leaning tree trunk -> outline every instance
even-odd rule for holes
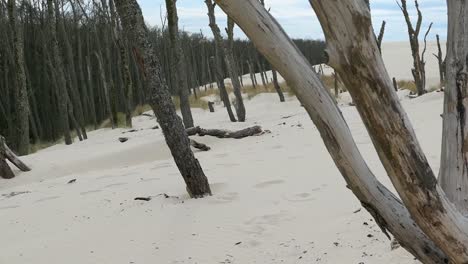
[[[232,17],[254,43],[259,50],[281,74],[295,91],[298,98],[304,106],[319,130],[325,143],[337,166],[346,180],[349,187],[358,198],[366,209],[372,214],[383,231],[390,231],[402,245],[424,263],[444,263],[448,261],[445,256],[413,221],[407,210],[392,193],[379,182],[368,168],[354,141],[350,131],[337,106],[319,79],[313,71],[311,65],[301,54],[279,25],[256,0],[242,0],[234,1],[218,0],[217,2],[224,11]],[[359,19],[364,30],[358,33],[353,30],[352,34],[334,34],[340,37],[344,35],[351,37],[361,34],[366,34],[367,40],[373,40],[371,49],[374,60],[379,61],[378,65],[372,64],[382,70],[374,73],[379,74],[385,71],[370,23],[369,12],[364,2],[350,1],[320,1],[316,5],[329,7],[325,11],[316,8],[317,13],[325,13],[332,18],[337,10],[343,13],[338,16],[346,18],[342,21],[337,19],[331,20],[337,23],[336,27],[346,29]],[[386,100],[391,100],[399,110],[398,102],[395,93],[385,95]],[[333,25],[323,25],[324,29],[328,26],[335,29]],[[332,46],[330,51],[340,51]],[[362,53],[352,53],[360,58]],[[455,247],[463,247],[464,243],[455,245]],[[456,260],[464,259],[451,255]],[[409,175],[406,171],[400,175]],[[345,41],[348,45],[353,42]],[[436,222],[443,226],[445,223]],[[366,47],[371,44],[365,42]],[[389,122],[382,122],[386,124],[393,124]],[[414,186],[411,182],[407,186]],[[433,213],[422,210],[428,214]],[[352,51],[354,49],[342,49]]]
[[[178,19],[177,9],[176,4],[176,0],[166,0],[166,4],[168,24],[169,33],[172,49],[173,58],[171,68],[172,66],[172,71],[174,81],[175,80],[180,100],[180,107],[185,127],[189,128],[194,126],[194,123],[190,107],[189,96],[189,87],[187,81],[187,76],[186,63],[185,59],[180,42],[179,36]]]
[[[185,131],[182,121],[178,116],[173,102],[165,81],[162,76],[159,61],[155,53],[154,45],[149,41],[149,33],[146,27],[141,10],[136,0],[115,0],[116,7],[121,19],[122,26],[127,36],[137,47],[134,51],[141,57],[143,62],[141,66],[150,90],[151,90],[149,99],[159,123],[163,131],[167,143],[174,159],[186,183],[188,192],[191,197],[198,198],[207,195],[211,195],[210,187],[207,179],[198,161],[190,148],[190,141]]]
[[[16,145],[19,155],[25,155],[29,153],[30,138],[29,135],[29,104],[26,77],[24,55],[24,47],[22,26],[17,21],[16,6],[16,1],[12,0],[8,0],[8,11],[11,30],[13,37],[14,59],[16,83],[16,93],[17,128],[16,137],[17,141]]]
[[[468,67],[466,59],[468,55],[468,19],[468,2],[457,0],[447,1],[449,14],[448,29],[446,80],[444,103],[442,147],[441,164],[440,168],[439,183],[451,201],[466,215],[468,215],[468,120],[467,112],[468,102]]]
[[[437,41],[438,53],[434,55],[436,57],[438,61],[439,71],[440,85],[440,89],[443,90],[445,86],[445,70],[446,72],[445,65],[445,60],[443,57],[443,55],[441,47],[440,38],[438,34],[436,36]]]
[[[335,1],[315,1],[309,0],[322,25],[327,42],[327,47],[329,58],[329,65],[335,69],[356,103],[357,109],[361,116],[376,149],[380,159],[399,195],[416,223],[448,256],[454,263],[468,263],[468,223],[464,216],[454,206],[437,183],[436,177],[430,167],[417,139],[411,124],[395,92],[376,43],[370,17],[370,13],[364,2],[357,0]],[[329,18],[339,14],[340,19],[332,22]],[[457,22],[463,22],[458,17],[452,17]]]
[[[209,25],[212,31],[214,37],[215,43],[215,61],[216,75],[218,82],[218,88],[220,91],[221,100],[222,100],[228,112],[229,117],[232,122],[236,122],[237,121],[232,111],[230,100],[224,83],[223,62],[226,58],[226,53],[224,49],[224,41],[221,35],[220,29],[216,23],[215,10],[215,6],[212,0],[205,0],[206,5],[208,9]],[[225,61],[228,67],[228,71],[230,68],[230,63],[227,61]],[[232,78],[232,74],[230,77]]]

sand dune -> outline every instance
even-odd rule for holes
[[[145,116],[135,117],[134,122],[137,132],[124,134],[131,139],[123,144],[117,140],[126,129],[93,131],[86,142],[77,142],[71,146],[58,145],[23,158],[34,168],[30,173],[18,173],[17,179],[0,181],[0,225],[4,227],[0,239],[1,248],[0,263],[66,263],[70,264],[189,263],[415,263],[412,256],[401,249],[390,251],[390,243],[349,190],[326,150],[316,129],[296,99],[290,98],[283,104],[278,103],[276,94],[261,94],[246,102],[249,120],[245,123],[230,123],[223,108],[219,104],[214,114],[199,110],[194,111],[195,119],[200,126],[235,129],[259,123],[272,134],[238,140],[203,137],[196,139],[211,146],[212,151],[196,153],[210,181],[214,195],[204,199],[188,200],[183,182],[169,154],[160,130],[152,130],[155,120]],[[440,137],[442,94],[431,93],[418,99],[404,101],[404,105],[414,123],[419,138],[435,170],[438,166],[440,144],[434,144]],[[354,107],[343,105],[342,110],[361,150],[376,174],[390,186],[362,123]],[[136,196],[152,196],[149,202],[134,201]],[[67,184],[71,179],[76,179],[75,183]]]

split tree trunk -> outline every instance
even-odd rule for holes
[[[143,60],[142,67],[150,92],[149,100],[160,125],[171,153],[186,183],[188,192],[191,197],[198,198],[211,194],[211,190],[207,179],[198,161],[190,148],[190,141],[185,131],[182,121],[178,116],[173,102],[164,79],[161,74],[160,64],[155,52],[154,46],[149,39],[149,34],[145,24],[141,10],[136,0],[115,0],[116,7],[121,19],[123,29],[129,39],[129,43],[134,43],[136,46],[135,52],[142,55]]]
[[[224,11],[232,17],[254,43],[258,49],[282,75],[290,85],[316,125],[331,155],[350,188],[366,209],[370,212],[384,232],[388,231],[393,234],[400,244],[424,263],[446,263],[447,259],[439,249],[421,230],[413,221],[407,210],[395,196],[378,181],[367,166],[356,145],[352,139],[353,137],[339,109],[319,79],[313,71],[312,67],[295,46],[279,25],[256,0],[240,0],[236,1],[218,0],[217,2]],[[353,25],[353,21],[345,20],[340,23],[341,19],[334,19],[330,21],[336,22],[346,30],[343,25]],[[335,5],[355,3],[355,1],[325,1],[331,2]],[[354,16],[364,22],[369,19],[367,14]],[[334,12],[344,10],[347,16],[347,7],[333,7]],[[363,32],[372,33],[372,38],[376,46],[374,33],[368,29]],[[335,17],[334,13],[327,9],[329,17]],[[327,5],[323,0],[317,5]],[[363,8],[368,7],[362,2]],[[370,22],[364,24],[370,27]],[[375,47],[376,54],[380,55]]]
[[[166,0],[166,4],[168,24],[169,34],[170,38],[173,57],[172,64],[172,75],[177,87],[176,88],[178,92],[180,100],[180,107],[185,127],[189,128],[194,126],[194,123],[190,107],[189,96],[189,88],[187,80],[187,76],[186,63],[185,59],[180,42],[179,36],[178,19],[177,9],[176,4],[176,0]]]

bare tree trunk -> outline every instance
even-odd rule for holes
[[[445,86],[445,70],[446,72],[445,65],[445,60],[443,57],[443,55],[440,42],[440,38],[438,34],[436,35],[438,50],[438,54],[434,54],[438,61],[439,70],[440,82],[440,89],[443,90]]]
[[[285,102],[285,98],[278,81],[277,75],[277,71],[273,68],[272,69],[273,83],[276,91],[280,99],[280,102]]]
[[[281,74],[295,91],[299,99],[304,106],[319,130],[325,143],[337,166],[347,181],[349,187],[360,200],[364,206],[374,217],[384,231],[390,231],[402,245],[424,263],[448,263],[446,257],[421,230],[413,221],[405,207],[384,186],[380,184],[366,165],[338,108],[325,88],[313,71],[311,66],[292,43],[279,25],[259,4],[256,0],[242,0],[234,1],[218,0],[217,2],[226,13],[231,16],[255,44],[259,50]],[[356,36],[363,48],[371,51],[372,62],[368,69],[374,69],[363,73],[373,72],[379,76],[386,75],[381,57],[376,44],[375,36],[371,27],[369,10],[363,1],[312,1],[315,9],[326,29],[333,30],[341,29],[348,30],[351,25],[352,32],[335,32],[334,36],[341,38],[352,38]],[[397,111],[401,109],[388,79],[387,83],[383,82],[374,82],[373,86],[365,85],[366,89],[361,95],[370,93],[369,97],[376,98],[375,91],[368,91],[370,87],[382,92],[377,84],[387,85],[386,93],[392,93],[376,96],[386,102],[391,101]],[[337,52],[342,51],[352,51],[355,49],[334,46],[344,41],[348,45],[354,42],[344,40],[336,41],[332,39],[333,46],[330,46],[329,51]],[[408,172],[398,171],[405,178],[411,181],[407,186],[414,186],[414,192],[421,186],[414,183],[414,175],[408,176]],[[329,20],[325,23],[326,17],[333,17],[336,11],[340,10],[340,19]],[[393,119],[378,118],[375,120],[383,120],[384,125],[395,124]],[[452,260],[461,260],[455,263],[463,263],[464,256],[451,255]],[[435,223],[445,226],[446,222],[453,222],[445,217]],[[447,237],[458,236],[455,241],[464,241],[463,234],[459,235],[452,234]],[[467,243],[454,243],[450,245],[460,249]],[[412,173],[421,166],[415,164],[413,168],[406,168]],[[419,209],[427,215],[434,213],[429,209]],[[359,30],[352,27],[354,23],[359,18]],[[359,58],[365,54],[357,50],[354,54]],[[359,67],[366,67],[365,62],[358,61]],[[404,115],[400,115],[405,124],[409,124]],[[417,146],[417,143],[408,144],[408,148]],[[410,151],[406,152],[402,151],[402,156],[414,152]],[[384,162],[384,165],[397,165],[394,163]],[[355,93],[358,89],[353,86],[351,88]],[[369,98],[365,98],[364,102],[369,104]],[[427,173],[428,166],[424,166],[424,172]],[[345,60],[336,60],[333,55],[332,62]],[[422,203],[427,207],[432,203]],[[388,104],[384,103],[385,107],[392,108]],[[392,132],[387,135],[400,135]],[[371,134],[375,131],[368,127]],[[415,134],[406,132],[406,136]],[[349,70],[356,73],[356,68]],[[384,137],[385,132],[378,133]],[[467,251],[456,251],[461,254]],[[347,65],[342,68],[354,67]],[[398,125],[398,129],[405,128]],[[356,60],[347,60],[352,63]]]
[[[249,70],[251,80],[252,84],[252,85],[255,89],[256,87],[255,72],[254,71],[252,63],[250,60],[247,60],[247,62]]]
[[[442,149],[439,183],[448,197],[457,207],[461,211],[468,216],[468,115],[467,111],[468,87],[468,67],[466,58],[468,54],[468,22],[466,19],[468,16],[468,2],[457,0],[447,0],[449,14],[447,52],[446,84],[444,102]]]
[[[175,107],[165,82],[162,76],[159,61],[155,53],[153,45],[149,40],[148,30],[145,24],[141,10],[136,0],[115,0],[116,7],[121,19],[122,27],[129,38],[136,46],[135,52],[145,62],[141,65],[148,85],[151,90],[150,97],[150,101],[156,116],[164,134],[167,143],[177,165],[186,183],[188,192],[191,197],[198,198],[211,194],[209,183],[198,161],[190,148],[190,141],[186,133],[182,122],[176,113]]]
[[[386,21],[383,21],[381,25],[381,26],[378,37],[377,38],[377,42],[380,53],[382,53],[382,43],[385,31],[386,23]]]
[[[190,107],[189,96],[189,87],[187,81],[187,76],[186,63],[185,59],[180,42],[179,38],[178,17],[177,13],[176,0],[166,0],[166,5],[168,22],[168,26],[170,38],[173,54],[172,74],[174,75],[174,80],[176,81],[178,94],[180,99],[180,107],[185,127],[189,128],[194,126],[194,123]]]
[[[234,28],[235,24],[233,20],[228,17],[228,24],[226,30],[228,36],[228,40],[226,44],[226,62],[229,73],[233,87],[235,98],[236,96],[236,108],[235,106],[237,117],[239,122],[245,122],[246,116],[246,112],[242,96],[241,89],[241,84],[239,80],[239,75],[236,63],[234,56]]]
[[[102,54],[95,52],[94,55],[95,55],[99,71],[99,74],[104,93],[105,101],[105,108],[106,106],[108,116],[111,123],[112,129],[116,129],[116,121],[113,114],[111,102],[112,102],[109,92],[108,84],[106,80],[104,67],[103,66],[102,58]]]
[[[13,0],[8,0],[8,10],[10,25],[13,37],[14,58],[16,83],[16,101],[17,123],[17,129],[16,133],[17,137],[17,148],[20,155],[25,155],[29,153],[30,138],[29,129],[29,103],[25,69],[24,52],[23,33],[22,26],[17,21],[17,17],[19,17],[16,13],[16,2]]]
[[[416,28],[414,28],[409,15],[407,7],[406,0],[401,0],[401,5],[397,1],[403,14],[407,25],[410,44],[413,58],[413,62],[414,68],[412,69],[412,73],[414,78],[418,94],[419,95],[423,95],[426,91],[425,65],[424,56],[420,54],[419,40],[419,36],[422,24],[422,13],[419,8],[418,0],[415,0],[415,4],[418,16],[416,26]],[[426,37],[430,29],[430,26],[426,34]]]
[[[231,81],[234,86],[235,80],[233,82],[232,63],[229,59],[226,53],[224,45],[224,41],[221,35],[220,29],[216,23],[215,10],[215,5],[212,0],[205,0],[206,5],[208,9],[209,25],[213,33],[215,41],[215,50],[216,70],[219,86],[221,97],[228,112],[231,121],[236,122],[237,120],[232,112],[231,105],[228,94],[224,85],[224,76],[222,68],[223,66],[223,60],[225,61],[230,75]],[[236,87],[237,91],[238,94],[240,91],[240,87]],[[245,112],[243,115],[245,122]]]
[[[354,100],[383,165],[394,186],[415,222],[448,256],[454,263],[463,263],[468,262],[468,223],[465,219],[449,200],[438,184],[436,179],[418,142],[412,126],[397,97],[377,46],[371,23],[369,10],[361,0],[348,0],[346,1],[310,1],[322,25],[327,41],[328,54],[330,59],[329,65],[335,68]],[[336,13],[340,9],[340,20],[331,22],[328,18]],[[360,19],[358,24],[356,18]]]
[[[57,24],[55,15],[54,14],[54,7],[53,0],[47,0],[48,23],[48,27],[51,41],[51,49],[53,64],[51,64],[51,69],[55,78],[55,83],[58,105],[60,119],[60,123],[61,129],[64,135],[65,142],[66,146],[72,144],[72,139],[71,139],[69,123],[68,112],[68,100],[67,102],[68,94],[66,84],[63,61],[60,55],[59,48],[56,31]]]

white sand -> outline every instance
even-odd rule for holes
[[[391,263],[415,263],[412,256],[401,249],[390,251],[390,242],[381,232],[364,209],[354,214],[361,206],[348,189],[326,150],[316,128],[294,98],[280,104],[275,94],[262,94],[246,102],[248,120],[245,124],[228,122],[226,111],[218,104],[214,114],[194,109],[195,122],[203,127],[237,129],[256,124],[273,132],[262,136],[236,140],[205,137],[197,139],[211,146],[211,152],[196,153],[210,181],[214,195],[205,199],[189,200],[183,182],[165,144],[160,130],[152,130],[156,120],[143,116],[134,119],[135,128],[144,130],[122,135],[123,129],[105,129],[89,133],[89,140],[68,146],[58,145],[23,158],[34,170],[27,173],[15,172],[19,175],[13,180],[0,180],[0,224],[3,228],[0,237],[1,252],[0,263],[72,264],[185,263]],[[437,171],[439,159],[442,93],[431,93],[417,99],[404,101],[405,108],[409,113],[430,162]],[[342,110],[359,146],[375,173],[388,185],[390,184],[354,107],[343,106]],[[133,201],[136,196],[154,196],[150,202]],[[121,143],[116,139],[121,136],[131,137],[127,143]],[[24,191],[29,192],[9,198],[3,195]],[[78,179],[74,184],[66,184],[70,179]],[[171,196],[164,199],[163,193]]]

